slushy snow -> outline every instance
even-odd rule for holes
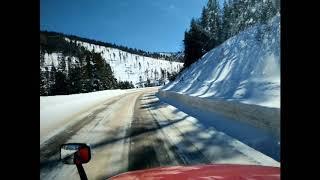
[[[174,91],[183,94],[204,98],[219,99],[230,101],[237,101],[243,103],[259,105],[263,106],[280,108],[280,15],[278,14],[266,24],[257,24],[229,39],[219,46],[206,53],[203,57],[193,64],[180,75],[175,81],[164,86],[161,90]]]

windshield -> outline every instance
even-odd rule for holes
[[[60,159],[61,155],[59,149],[62,144],[73,143],[85,143],[91,147],[91,160],[83,166],[89,179],[104,179],[130,171],[161,167],[186,166],[183,172],[196,165],[221,164],[254,165],[280,167],[280,0],[168,0],[154,1],[144,0],[98,1],[58,0],[52,1],[40,0],[40,179],[79,179],[77,167],[72,164],[73,150],[63,152],[63,157],[70,156],[70,164],[64,164]]]

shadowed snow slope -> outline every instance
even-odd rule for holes
[[[280,15],[278,14],[266,24],[258,24],[248,29],[229,39],[219,46],[206,53],[203,57],[193,64],[180,75],[175,81],[164,86],[161,90],[174,91],[183,94],[204,98],[215,99],[220,99],[230,101],[237,101],[242,103],[253,104],[270,107],[280,108]]]

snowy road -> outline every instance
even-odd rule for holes
[[[155,95],[157,88],[147,88],[144,90],[130,93],[108,99],[102,104],[91,110],[76,117],[78,123],[65,129],[64,132],[58,134],[46,141],[40,145],[40,179],[79,179],[76,167],[72,165],[65,165],[59,162],[59,148],[60,144],[71,142],[87,143],[91,145],[92,151],[92,160],[87,164],[83,164],[89,179],[104,179],[122,172],[161,166],[198,164],[209,163],[230,163],[257,164],[279,166],[279,162],[255,150],[235,139],[223,133],[218,131],[213,127],[205,127],[195,118],[166,103],[160,101]]]

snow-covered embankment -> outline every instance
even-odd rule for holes
[[[168,99],[178,102],[184,106],[187,106],[205,111],[212,113],[216,113],[220,115],[252,125],[257,128],[259,128],[269,133],[278,138],[280,137],[280,108],[275,108],[265,107],[261,106],[236,102],[230,102],[221,100],[217,100],[195,97],[168,91],[159,91],[158,96],[163,99]]]
[[[220,114],[233,119],[242,121],[259,128],[266,130],[272,134],[279,138],[280,134],[280,15],[278,14],[266,24],[257,24],[229,39],[219,46],[206,53],[203,57],[193,64],[187,69],[174,81],[161,88],[159,95],[162,98],[169,98],[185,105],[203,110]]]

